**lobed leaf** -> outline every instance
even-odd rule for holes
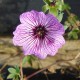
[[[7,78],[7,79],[11,79],[15,77],[15,74],[9,74]]]
[[[8,71],[13,74],[16,74],[17,73],[15,68],[9,68]]]

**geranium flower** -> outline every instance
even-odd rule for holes
[[[65,41],[62,35],[63,35],[65,31],[64,30],[63,26],[57,19],[57,18],[50,14],[45,14],[42,12],[38,12],[33,10],[29,12],[26,12],[20,15],[20,20],[21,24],[18,25],[16,29],[13,33],[14,34],[13,41],[14,45],[18,46],[22,46],[23,50],[25,55],[34,55],[38,57],[38,58],[45,59],[47,55],[53,56],[57,53],[58,49],[62,47],[62,46],[65,42]]]

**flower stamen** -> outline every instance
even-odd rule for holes
[[[43,39],[44,39],[45,35],[46,35],[47,31],[44,26],[39,25],[37,28],[36,26],[34,30],[33,28],[33,34],[36,38]]]

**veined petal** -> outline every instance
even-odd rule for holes
[[[41,59],[45,59],[47,55],[47,53],[41,48],[36,52],[35,51],[34,55]]]
[[[38,21],[39,25],[40,25],[44,26],[46,21],[46,16],[43,12],[39,12],[38,15]]]
[[[55,47],[59,49],[60,48],[65,44],[65,40],[63,36],[59,34],[56,34],[53,36],[50,37],[54,39],[54,43],[53,43]]]
[[[57,48],[61,48],[65,43],[65,40],[63,36],[62,35],[58,35],[57,37],[56,35],[55,42],[54,43]]]
[[[43,50],[43,52],[44,50],[47,55],[54,56],[57,52],[58,50],[54,44],[54,40],[51,41],[48,39],[46,37],[43,43],[43,47],[44,45]]]
[[[23,50],[25,55],[30,55],[35,53],[36,51],[36,45],[39,44],[38,41],[39,43],[38,39],[34,39],[36,40],[33,40],[29,42],[23,46]]]
[[[52,30],[53,33],[60,34],[64,34],[65,31],[63,25],[56,19],[58,18],[56,18],[52,15],[51,14],[47,14],[46,17],[47,17],[46,20],[46,24],[45,22],[46,26],[46,29],[51,32]]]
[[[25,26],[26,25],[20,24],[22,25],[17,26],[16,30],[12,33],[14,34],[13,41],[14,45],[21,46],[25,45],[28,41],[34,40],[32,36],[32,33],[30,29]]]
[[[57,18],[56,18],[51,14],[46,14],[46,23],[45,24],[47,27],[51,25],[55,25],[56,22],[58,22]]]
[[[17,26],[15,31],[13,33],[14,35],[24,33],[28,33],[28,34],[32,32],[32,27],[29,25],[21,24]]]
[[[19,46],[23,46],[29,42],[30,41],[35,40],[31,37],[33,36],[30,36],[26,34],[27,35],[22,35],[24,36],[20,35],[22,36],[17,35],[13,37],[13,41],[14,45]]]
[[[27,24],[33,26],[37,26],[38,24],[37,18],[38,12],[33,10],[34,11],[26,12],[20,15],[20,22],[24,24]]]

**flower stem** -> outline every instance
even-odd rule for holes
[[[23,74],[22,63],[22,55],[20,58],[20,74],[21,72],[20,80],[23,80]]]

